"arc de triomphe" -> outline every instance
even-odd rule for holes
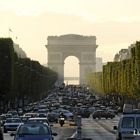
[[[54,36],[49,36],[48,39],[48,43],[46,46],[46,47],[48,51],[48,67],[58,73],[58,80],[64,82],[64,63],[65,59],[69,56],[74,56],[78,58],[79,59],[80,73],[80,84],[86,84],[86,75],[91,72],[95,72],[96,66],[96,49],[98,45],[96,45],[96,37],[94,36],[85,36],[73,34],[66,34],[68,35]],[[73,68],[70,69],[74,69],[74,66]]]

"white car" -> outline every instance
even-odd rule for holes
[[[115,126],[114,125],[114,130],[117,130],[116,136],[116,140],[140,140],[140,111],[135,111],[137,110],[130,112],[122,115],[122,116],[119,121],[118,126],[119,127]]]

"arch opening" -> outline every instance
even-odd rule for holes
[[[79,85],[80,70],[79,65],[79,59],[77,57],[73,56],[69,56],[65,58],[64,63],[64,83],[67,85]]]

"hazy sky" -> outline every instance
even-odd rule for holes
[[[99,46],[97,49],[97,56],[102,57],[104,62],[108,61],[112,61],[115,54],[122,48],[127,48],[131,44],[140,39],[140,0],[0,0],[0,37],[5,37],[9,36],[8,30],[11,28],[13,32],[10,35],[20,46],[26,53],[28,57],[32,59],[37,60],[42,64],[47,63],[47,50],[44,45],[47,44],[47,36],[52,35],[74,34],[89,35],[95,35],[97,38],[97,43]],[[18,39],[16,41],[15,38],[17,35]]]

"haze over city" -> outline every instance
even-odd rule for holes
[[[140,140],[140,0],[0,0],[0,140],[92,140]]]
[[[104,0],[49,0],[4,0],[4,1],[0,0],[0,20],[1,18],[0,27],[0,37],[12,37],[13,40],[20,45],[21,48],[26,52],[27,56],[33,59],[38,61],[42,64],[47,64],[47,50],[44,45],[47,44],[47,37],[51,35],[58,35],[56,36],[67,34],[77,34],[90,36],[91,35],[97,37],[97,44],[99,45],[97,49],[97,56],[103,58],[103,62],[113,61],[114,56],[121,48],[126,48],[137,40],[139,40],[140,32],[140,15],[139,17],[140,10],[139,6],[140,2],[139,0]],[[8,30],[11,29],[11,32]]]

